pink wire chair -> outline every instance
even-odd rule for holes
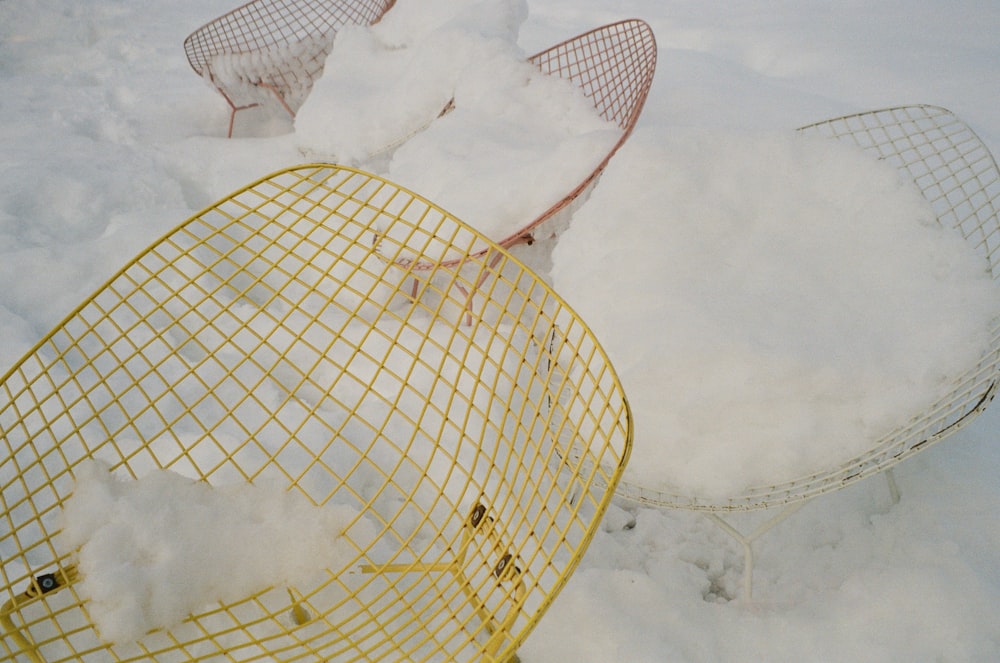
[[[615,123],[623,133],[598,165],[561,199],[509,237],[500,239],[497,243],[506,248],[519,243],[534,241],[533,230],[572,203],[594,183],[615,153],[632,133],[642,111],[653,81],[657,57],[657,46],[651,26],[639,19],[628,19],[600,27],[576,36],[531,56],[529,60],[544,73],[569,80],[583,90],[603,119]]]
[[[657,59],[657,47],[653,31],[647,23],[639,19],[628,19],[599,27],[566,40],[531,56],[528,60],[546,74],[566,79],[581,89],[604,119],[617,125],[623,132],[599,163],[569,191],[553,204],[506,237],[489,239],[506,250],[518,244],[533,244],[542,225],[552,220],[567,209],[593,186],[613,156],[634,130],[652,85]],[[418,288],[417,273],[428,273],[438,268],[457,268],[470,259],[482,257],[494,249],[483,244],[473,248],[469,254],[435,263],[425,262],[404,266],[415,274],[413,292]],[[463,293],[471,301],[478,284],[473,289]],[[442,112],[442,116],[454,107],[451,103]],[[496,267],[496,258],[490,265]]]
[[[231,109],[227,136],[232,137],[235,113],[274,100],[293,117],[317,79],[321,76],[336,34],[341,27],[352,24],[367,25],[377,22],[392,6],[396,0],[253,0],[199,27],[185,39],[184,49],[192,69],[212,84],[228,103]]]

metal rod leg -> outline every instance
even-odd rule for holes
[[[889,469],[885,470],[884,474],[886,478],[890,495],[892,505],[898,504],[900,500],[900,492],[894,474],[893,468],[890,467]]]
[[[744,553],[743,588],[743,600],[749,602],[752,598],[753,572],[755,560],[752,546],[755,540],[803,507],[807,499],[788,505],[772,518],[763,523],[749,535],[744,534],[738,530],[716,513],[712,512],[707,514],[710,520],[742,545]]]

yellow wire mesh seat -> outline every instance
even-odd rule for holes
[[[416,299],[397,287],[408,278],[398,265],[480,241],[476,233],[431,203],[376,176],[334,165],[307,165],[282,171],[242,189],[190,219],[133,260],[6,373],[0,393],[0,481],[4,511],[0,540],[5,604],[0,613],[5,657],[28,661],[219,661],[516,660],[514,653],[574,569],[609,503],[627,459],[632,435],[628,406],[612,367],[587,328],[546,285],[514,259],[505,256],[502,269],[487,269],[476,307],[452,298],[455,288],[428,283]],[[242,599],[202,606],[179,624],[152,630],[134,642],[105,643],[89,616],[78,550],[64,550],[58,534],[81,467],[92,459],[106,462],[116,480],[130,483],[162,468],[211,486],[274,482],[318,508],[345,507],[356,516],[342,534],[351,558],[322,570],[310,585],[274,586]],[[373,237],[380,236],[382,251],[399,232],[409,233],[391,262],[374,253]]]
[[[196,73],[210,82],[226,100],[231,109],[228,132],[231,138],[236,112],[272,101],[276,102],[293,117],[322,73],[336,34],[341,27],[352,24],[367,25],[378,21],[394,4],[394,0],[253,0],[199,27],[185,39],[184,48],[188,61]]]
[[[937,222],[943,227],[957,229],[982,259],[983,268],[995,279],[1000,277],[1000,172],[990,151],[966,124],[946,109],[926,104],[870,111],[827,120],[799,128],[801,132],[849,142],[896,167],[908,180],[912,180],[934,211]],[[821,468],[803,476],[755,487],[723,500],[711,500],[680,492],[661,491],[623,482],[617,492],[629,499],[650,505],[703,511],[743,544],[746,560],[744,593],[748,598],[751,593],[752,554],[749,544],[811,498],[842,488],[876,473],[885,473],[896,500],[896,487],[890,471],[894,465],[956,432],[973,420],[994,398],[1000,376],[1000,316],[996,317],[990,332],[990,342],[982,355],[954,380],[951,391],[923,412],[914,413],[904,423],[879,439],[872,440],[869,450],[835,467]],[[719,518],[719,513],[770,509],[783,506],[782,512],[747,536]]]

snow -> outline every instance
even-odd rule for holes
[[[225,91],[228,97],[238,106],[273,102],[275,93],[267,86],[275,86],[285,103],[293,110],[299,108],[308,96],[313,79],[322,73],[322,64],[331,48],[333,39],[328,35],[316,34],[292,41],[271,45],[259,50],[215,54],[209,59],[204,75],[209,82]]]
[[[995,405],[968,427],[896,468],[903,499],[893,506],[879,476],[814,500],[757,542],[754,603],[740,602],[743,559],[740,547],[699,513],[642,508],[622,503],[613,507],[572,579],[518,653],[523,661],[743,661],[747,660],[986,661],[1000,660],[1000,484],[995,480],[1000,457],[994,434],[1000,415]],[[226,0],[179,0],[169,3],[0,0],[0,70],[5,92],[0,102],[0,360],[8,366],[123,263],[180,221],[241,185],[303,159],[304,126],[276,108],[238,113],[233,141],[225,139],[229,108],[188,68],[182,41],[198,25],[233,8]],[[812,152],[786,134],[797,126],[841,114],[910,102],[945,105],[972,126],[995,154],[1000,147],[1000,112],[996,108],[999,7],[985,0],[889,2],[752,0],[737,5],[686,0],[528,0],[526,15],[504,14],[491,36],[510,49],[515,31],[517,54],[531,53],[603,23],[636,16],[652,24],[660,50],[654,88],[635,132],[558,243],[554,255],[609,229],[614,179],[645,196],[617,203],[642,218],[669,193],[677,212],[701,213],[712,209],[698,190],[683,190],[684,181],[652,176],[656,168],[701,169],[704,189],[752,176],[768,189],[727,188],[743,213],[767,199],[786,210],[811,199],[767,178],[778,161],[794,166],[786,177],[802,186],[808,175],[828,167],[847,177],[835,163],[811,163]],[[643,322],[628,342],[604,327],[597,330],[627,381],[641,353],[664,344],[664,325],[647,325],[656,293],[644,277],[667,269],[661,258],[683,247],[651,243],[646,237],[677,238],[686,221],[689,241],[698,241],[689,215],[626,235],[603,235],[601,250],[635,249],[628,259],[638,281],[612,302],[619,315]],[[873,329],[898,357],[872,370],[919,370],[903,351],[959,331],[919,327],[901,335],[895,327]],[[976,290],[976,280],[938,253],[941,238],[934,238],[935,262],[921,273],[927,288],[962,282]],[[637,412],[673,407],[662,384],[627,387]],[[623,274],[606,261],[591,260],[587,277],[598,295]],[[718,264],[677,287],[681,298],[715,286]],[[423,106],[403,137],[422,127],[449,90],[444,86]],[[897,201],[905,196],[879,175],[862,183]],[[897,396],[919,400],[943,365],[916,377],[931,381]],[[806,346],[774,345],[809,369]],[[368,147],[399,139],[394,122],[386,122],[386,136],[364,138]],[[892,290],[906,286],[895,269],[877,285]],[[932,356],[959,360],[971,340]],[[957,314],[982,314],[964,307],[934,321],[963,325]],[[606,312],[585,311],[595,329],[608,324]],[[738,520],[751,529],[769,514],[746,514]],[[552,278],[567,278],[570,264],[553,263]],[[451,61],[432,72],[451,85]],[[755,149],[772,148],[780,159],[760,159]],[[589,299],[576,295],[569,303],[584,312]],[[321,101],[318,84],[302,110]],[[631,160],[643,162],[644,170],[616,168]],[[842,194],[834,200],[843,207],[861,203]],[[437,0],[439,23],[447,19],[445,0]],[[832,304],[834,292],[824,290],[814,299]],[[511,199],[528,191],[522,185],[506,190]],[[639,420],[637,459],[646,438]],[[880,267],[858,248],[855,259]],[[789,331],[782,340],[812,342]],[[764,241],[759,251],[785,253]],[[779,284],[801,294],[788,277]],[[618,227],[640,221],[621,217]],[[784,267],[802,269],[800,258]]]
[[[134,482],[116,479],[105,464],[88,460],[78,468],[74,492],[63,508],[64,526],[59,538],[67,550],[78,549],[79,591],[92,600],[87,611],[104,640],[126,644],[157,628],[169,628],[215,601],[235,601],[275,585],[306,583],[327,568],[341,568],[351,559],[356,549],[342,536],[357,516],[355,508],[333,505],[315,506],[302,493],[287,491],[278,485],[244,483],[214,487],[166,470],[155,471]],[[356,527],[350,538],[356,541],[366,538]]]
[[[552,283],[602,339],[623,381],[636,417],[637,435],[625,481],[649,489],[720,501],[742,495],[750,487],[784,482],[841,465],[951,391],[952,381],[988,350],[990,323],[998,312],[1000,290],[989,277],[985,262],[958,233],[939,228],[929,203],[889,165],[877,161],[851,145],[789,132],[649,127],[638,131],[615,157],[587,204],[579,211],[553,251]]]
[[[622,132],[614,123],[604,120],[578,88],[560,77],[544,75],[529,62],[515,40],[528,12],[524,0],[480,0],[468,4],[435,0],[426,12],[422,3],[402,3],[372,27],[348,26],[339,32],[322,77],[295,119],[297,146],[311,158],[364,167],[430,199],[495,240],[506,240],[548,209],[588,176],[617,142]]]
[[[420,3],[399,3],[374,26],[345,26],[338,33],[323,76],[315,86],[309,100],[296,115],[295,126],[298,144],[306,153],[325,156],[345,164],[358,163],[401,144],[407,138],[428,127],[452,100],[462,79],[476,78],[476,71],[489,64],[508,66],[520,58],[516,42],[519,26],[527,16],[527,4],[522,0],[479,0],[469,3],[457,3],[452,0],[430,0]],[[340,103],[349,98],[350,104]]]

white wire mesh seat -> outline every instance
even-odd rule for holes
[[[396,245],[399,259],[434,258],[433,252],[479,241],[476,233],[430,203],[376,176],[338,166],[309,164],[279,172],[229,196],[188,220],[128,264],[5,374],[0,391],[0,482],[4,511],[0,542],[5,603],[0,613],[4,659],[29,661],[516,660],[515,651],[575,568],[613,494],[631,447],[631,424],[626,400],[611,365],[586,327],[547,286],[512,258],[490,273],[471,325],[459,320],[471,311],[446,288],[414,298],[401,294],[399,265],[375,255],[371,240],[376,228],[420,235],[429,256],[413,252],[416,237]],[[134,642],[106,644],[91,621],[76,550],[63,550],[56,534],[82,462],[105,461],[116,478],[128,482],[161,468],[210,484],[275,482],[317,506],[351,508],[355,519],[343,533],[351,558],[320,573],[312,586],[272,586],[244,599],[199,607],[182,623],[153,630]]]
[[[995,280],[1000,277],[1000,172],[990,151],[967,125],[946,109],[927,104],[883,109],[836,118],[801,127],[799,131],[851,142],[875,157],[892,164],[922,192],[943,227],[956,228],[982,258],[984,266]],[[746,558],[745,595],[750,596],[751,542],[810,498],[837,490],[876,473],[886,473],[895,496],[896,489],[890,470],[897,463],[958,431],[987,407],[995,395],[1000,374],[1000,317],[990,331],[991,343],[982,356],[954,380],[953,389],[924,412],[915,413],[902,425],[872,443],[868,451],[836,467],[818,468],[809,474],[754,487],[724,500],[711,500],[679,492],[661,491],[622,482],[617,492],[625,498],[649,505],[704,511],[744,545]],[[719,518],[718,513],[769,509],[784,506],[783,512],[747,537]]]
[[[394,0],[253,0],[197,28],[185,39],[184,49],[192,69],[211,83],[226,100],[231,109],[228,130],[231,138],[236,112],[272,101],[276,102],[293,117],[322,73],[336,34],[341,27],[352,24],[367,25],[378,21],[394,4]]]

